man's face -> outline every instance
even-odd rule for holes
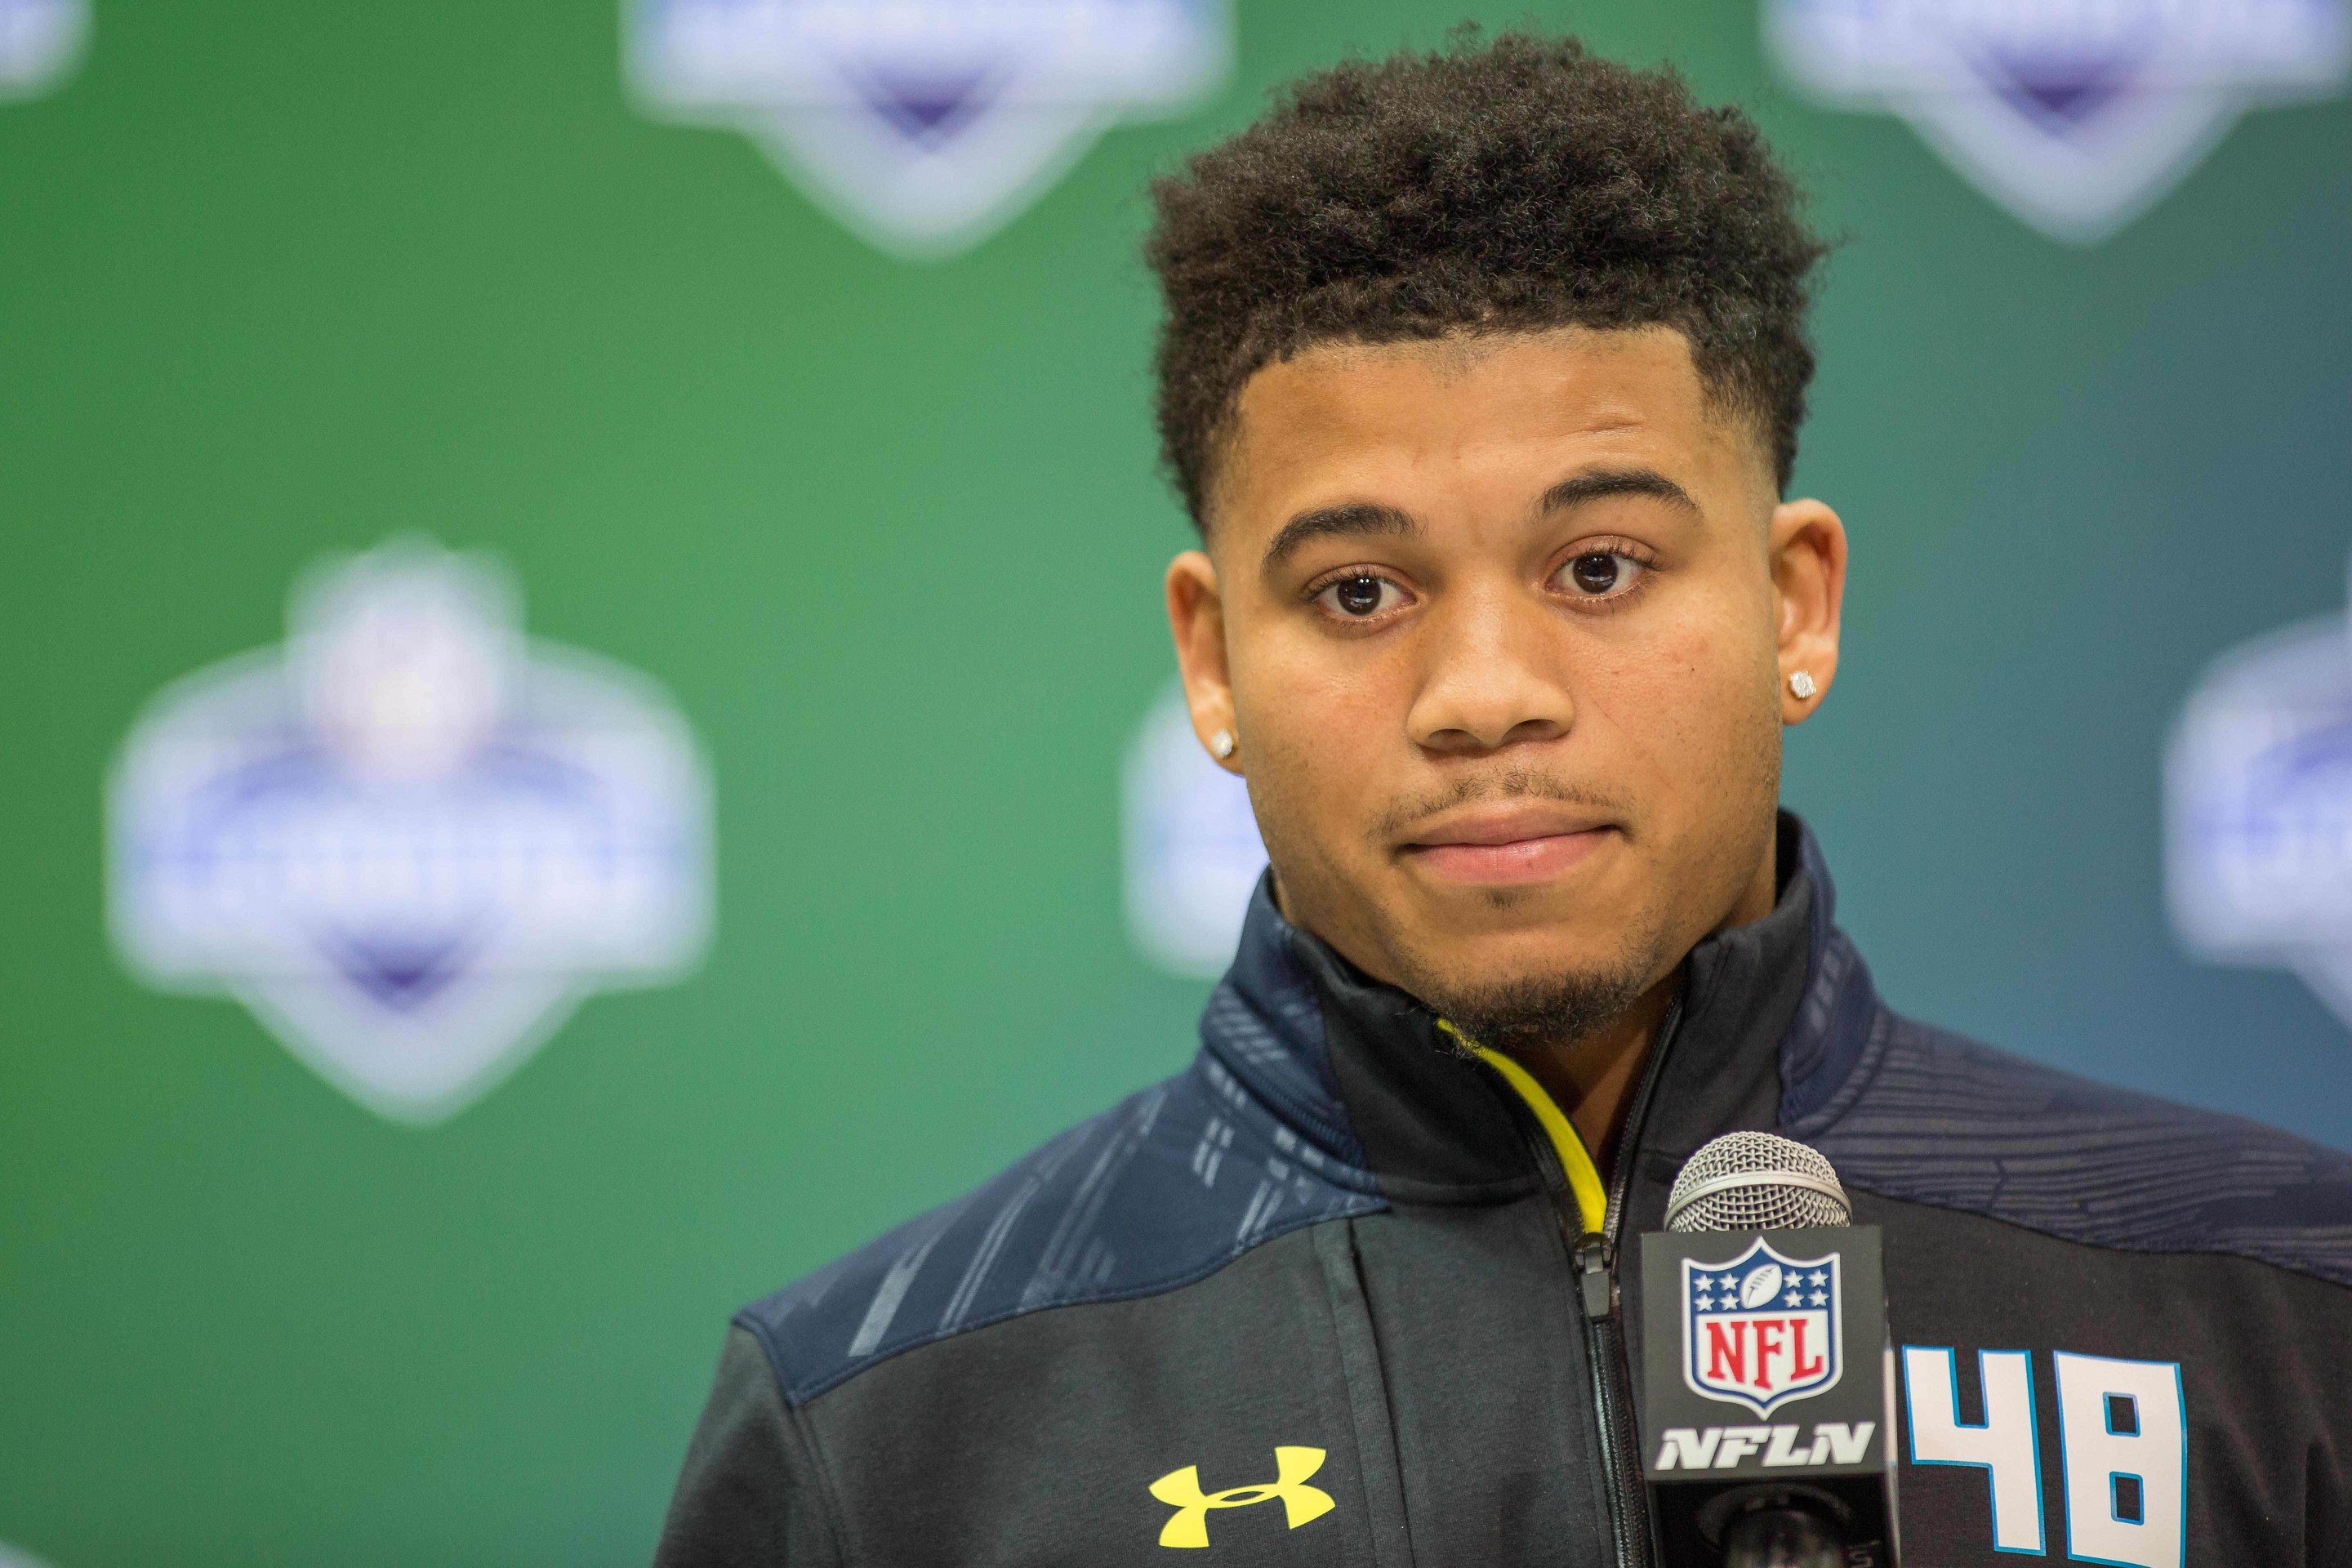
[[[1790,695],[1785,676],[1801,667],[1824,692],[1833,671],[1844,537],[1826,507],[1780,503],[1752,422],[1708,403],[1684,336],[1670,330],[1565,331],[1397,345],[1319,347],[1261,370],[1244,387],[1215,494],[1209,553],[1181,556],[1170,572],[1171,608],[1196,722],[1204,739],[1229,727],[1288,914],[1372,973],[1469,1018],[1534,1010],[1573,1033],[1657,985],[1709,930],[1769,910],[1781,725],[1812,708]]]

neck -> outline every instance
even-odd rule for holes
[[[1562,1109],[1604,1178],[1611,1173],[1631,1100],[1679,982],[1679,966],[1607,1026],[1572,1041],[1542,1045],[1517,1053],[1517,1059]]]

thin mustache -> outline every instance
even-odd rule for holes
[[[1402,802],[1391,807],[1375,822],[1370,837],[1377,843],[1390,845],[1405,837],[1410,829],[1441,814],[1476,801],[1538,799],[1617,814],[1622,811],[1622,803],[1604,794],[1531,772],[1515,771],[1504,773],[1468,776],[1438,794]]]

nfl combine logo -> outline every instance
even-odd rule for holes
[[[1839,1254],[1807,1260],[1786,1258],[1759,1238],[1736,1258],[1716,1265],[1685,1258],[1681,1264],[1685,1380],[1692,1391],[1705,1397],[1746,1405],[1763,1417],[1783,1404],[1822,1394],[1837,1384],[1843,1366]]]
[[[658,117],[734,127],[755,139],[807,193],[879,247],[910,258],[952,255],[979,243],[1049,187],[1113,122],[1179,113],[1224,79],[1231,53],[1227,0],[633,0],[625,13],[625,71],[641,107]]]
[[[2166,771],[2168,896],[2175,928],[2191,952],[2212,962],[2291,969],[2346,1022],[2352,1023],[2352,618],[2338,613],[2275,630],[2226,653],[2205,672],[2187,700],[2171,741]]]
[[[518,1067],[590,991],[676,980],[699,958],[709,921],[709,786],[690,733],[665,695],[640,676],[583,652],[524,640],[511,583],[490,564],[413,541],[327,564],[297,590],[289,644],[231,658],[178,682],[154,700],[124,745],[110,786],[110,916],[118,947],[135,973],[163,989],[226,993],[244,1003],[299,1058],[362,1103],[390,1119],[425,1124],[455,1113]]]
[[[2058,239],[2095,243],[2137,216],[2193,169],[2250,107],[2332,94],[2344,79],[2352,45],[2344,0],[1766,0],[1765,35],[1787,76],[1833,107],[1887,110],[1903,117],[1953,166],[2026,222]]]
[[[1152,963],[1173,973],[1214,980],[1232,963],[1251,896],[1268,862],[1244,783],[1212,762],[1196,738],[1181,686],[1172,682],[1153,704],[1129,746],[1123,780],[1124,899],[1130,939]]]
[[[0,0],[0,101],[34,98],[55,89],[73,73],[87,51],[91,26],[89,0]]]

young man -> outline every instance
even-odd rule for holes
[[[1166,578],[1175,643],[1201,742],[1246,783],[1273,862],[1190,1069],[1047,1144],[1001,1178],[740,1314],[667,1521],[663,1564],[1135,1563],[1185,1547],[1246,1563],[1644,1563],[1651,1550],[1627,1406],[1639,1282],[1626,1238],[1661,1227],[1668,1184],[1687,1155],[1727,1130],[1778,1130],[1826,1153],[1885,1245],[1900,1382],[1901,1533],[1913,1568],[2028,1553],[2147,1564],[2352,1563],[2352,1161],[2259,1128],[2076,1081],[1895,1016],[1838,927],[1821,854],[1777,802],[1781,728],[1806,720],[1833,688],[1847,540],[1828,506],[1784,499],[1808,383],[1807,278],[1820,253],[1757,132],[1737,111],[1697,108],[1671,74],[1625,71],[1563,42],[1518,37],[1311,78],[1264,121],[1161,184],[1150,257],[1167,293],[1160,412],[1170,467],[1204,540]]]

